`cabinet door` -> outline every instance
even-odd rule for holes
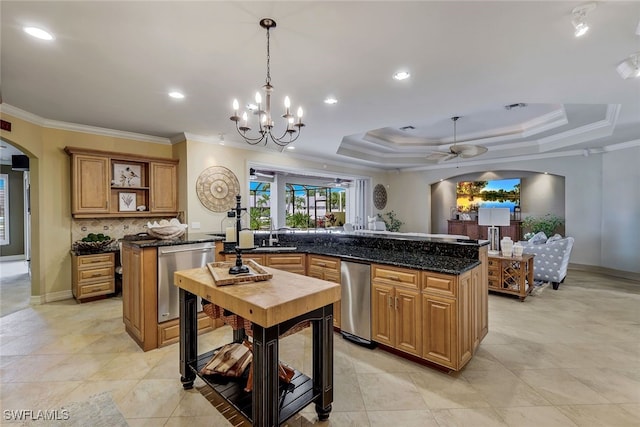
[[[469,271],[458,277],[457,315],[456,319],[458,330],[457,335],[458,339],[457,346],[457,352],[458,356],[456,362],[457,368],[465,365],[471,358],[473,353],[475,332],[474,327],[473,308],[474,304],[473,297],[473,288],[472,273]]]
[[[471,239],[486,239],[486,230],[484,237],[480,226],[478,226],[477,222],[469,221],[466,224],[466,231],[465,235],[466,235]]]
[[[123,320],[129,332],[140,342],[144,342],[144,308],[143,304],[144,300],[143,290],[142,265],[142,251],[138,248],[123,246],[123,286],[122,290],[123,298]]]
[[[73,156],[72,177],[72,185],[73,189],[72,198],[72,214],[109,213],[110,183],[110,162],[108,157],[104,157],[78,154]]]
[[[283,253],[281,254],[270,254],[266,255],[265,264],[266,266],[286,271],[304,275],[305,271],[306,260],[304,254],[297,254]]]
[[[394,347],[393,335],[394,331],[395,309],[393,287],[381,284],[372,284],[372,307],[371,311],[372,319],[372,337],[374,341]]]
[[[441,365],[456,369],[457,352],[456,345],[457,341],[456,318],[456,303],[455,299],[425,294],[423,294],[422,308],[423,312],[423,357],[428,360]]]
[[[395,320],[395,348],[415,355],[420,356],[422,351],[421,346],[421,328],[418,327],[421,323],[421,301],[419,292],[413,290],[396,287],[394,300]]]
[[[173,213],[178,211],[178,204],[177,189],[178,185],[177,178],[177,165],[170,163],[163,163],[151,162],[150,165],[150,212],[162,212]]]
[[[448,234],[461,235],[466,235],[466,229],[464,223],[459,221],[450,221],[452,220],[448,221]]]

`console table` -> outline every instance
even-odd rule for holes
[[[474,240],[481,239],[485,240],[488,239],[488,226],[479,226],[477,220],[448,220],[448,234],[465,235]],[[522,221],[518,220],[511,220],[509,226],[502,226],[498,227],[500,232],[500,239],[506,236],[510,237],[515,242],[522,240]]]
[[[273,276],[271,280],[223,286],[216,286],[207,268],[201,268],[179,271],[174,274],[174,284],[180,288],[180,368],[181,380],[185,389],[191,389],[197,374],[201,378],[255,426],[278,426],[313,401],[320,421],[328,419],[333,399],[333,303],[340,300],[340,284],[264,267]],[[216,382],[216,376],[200,375],[199,371],[211,358],[215,350],[197,356],[197,295],[253,322],[253,392],[243,392],[245,383],[229,381]],[[280,384],[278,376],[278,337],[295,325],[310,319],[312,327],[312,379],[297,370],[290,384]],[[241,339],[240,334],[234,334],[234,340]]]
[[[533,288],[533,265],[534,255],[524,254],[520,257],[507,257],[499,255],[489,255],[488,260],[488,290],[519,296],[522,302]]]

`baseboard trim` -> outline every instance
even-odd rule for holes
[[[568,267],[571,270],[583,271],[592,273],[596,273],[618,278],[639,282],[640,285],[640,273],[636,273],[602,267],[598,266],[578,264],[570,263]]]
[[[66,291],[61,291],[50,293],[44,295],[30,296],[30,305],[40,305],[52,302],[60,301],[69,299],[73,298],[72,291],[70,290],[64,290]]]
[[[50,293],[45,294],[45,301],[46,303],[65,300],[73,298],[73,295],[71,290],[64,290],[66,291],[61,291]]]

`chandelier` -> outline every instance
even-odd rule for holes
[[[270,66],[270,29],[276,28],[276,23],[273,19],[265,18],[260,21],[260,26],[266,29],[267,43],[267,70],[265,84],[263,87],[265,94],[265,101],[263,105],[261,93],[256,91],[255,100],[255,107],[249,106],[250,111],[258,117],[258,130],[254,137],[249,134],[251,130],[248,123],[248,116],[247,111],[243,112],[242,117],[238,116],[239,104],[236,98],[233,102],[233,108],[234,112],[230,119],[235,122],[237,131],[248,144],[255,145],[264,141],[265,146],[270,139],[276,144],[283,147],[295,141],[300,134],[301,128],[305,126],[302,122],[303,111],[301,107],[297,109],[297,122],[290,112],[290,100],[287,95],[284,100],[285,112],[282,116],[285,120],[286,124],[286,128],[279,137],[273,134],[274,128],[274,123],[271,112],[271,95],[273,91],[273,86],[271,85]]]

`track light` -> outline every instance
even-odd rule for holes
[[[636,78],[640,77],[640,52],[636,52],[628,57],[617,66],[616,69],[620,76],[624,79],[632,78]]]
[[[589,29],[588,23],[586,21],[586,14],[595,9],[596,5],[595,3],[590,3],[585,5],[574,8],[572,12],[572,24],[575,30],[574,33],[575,37],[580,37],[587,33]]]

